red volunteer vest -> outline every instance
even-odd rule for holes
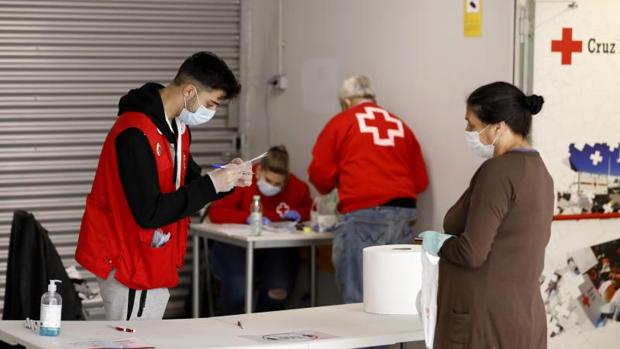
[[[157,248],[150,247],[154,229],[144,229],[137,224],[129,207],[121,182],[118,167],[115,143],[117,136],[128,128],[136,128],[142,131],[148,140],[156,160],[160,190],[163,194],[176,191],[174,180],[174,160],[171,145],[166,138],[146,115],[136,112],[126,112],[118,118],[108,135],[103,145],[95,178],[91,192],[86,199],[86,207],[82,221],[76,253],[76,260],[84,267],[102,279],[106,279],[112,269],[116,269],[115,277],[119,282],[127,287],[140,290],[176,286],[179,280],[178,269],[182,267],[186,250],[188,217],[160,228],[164,234],[170,232],[171,238],[164,246]],[[189,133],[183,124],[179,131],[182,135],[181,187],[184,183],[189,153]]]

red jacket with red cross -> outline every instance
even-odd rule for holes
[[[282,221],[285,214],[290,210],[294,210],[299,212],[303,221],[309,220],[309,216],[312,205],[312,200],[310,194],[308,185],[299,179],[295,175],[290,174],[287,182],[280,193],[270,197],[262,195],[256,184],[256,177],[250,187],[238,188],[230,195],[212,203],[209,208],[208,213],[210,220],[214,223],[232,223],[245,224],[250,212],[250,208],[254,194],[260,196],[263,209],[263,216],[268,218],[272,221]]]
[[[327,194],[337,186],[339,197],[339,212],[344,213],[385,204],[394,199],[411,198],[415,199],[419,193],[425,190],[428,184],[428,176],[419,143],[410,128],[399,118],[372,102],[363,102],[333,117],[319,135],[313,150],[313,159],[308,169],[309,179],[321,194]]]
[[[120,179],[115,144],[117,136],[128,128],[136,128],[142,131],[148,140],[156,160],[160,189],[163,194],[176,191],[174,180],[174,161],[169,142],[159,131],[153,122],[144,113],[128,112],[118,118],[108,135],[104,143],[91,193],[87,197],[86,207],[81,226],[76,254],[76,260],[84,267],[100,278],[106,279],[112,269],[116,269],[115,277],[119,282],[127,287],[140,290],[176,286],[179,280],[178,270],[183,264],[186,248],[189,217],[159,228],[164,234],[170,232],[170,239],[163,247],[155,248],[150,245],[155,229],[144,229],[136,222],[128,204]],[[183,127],[178,131],[182,133],[182,152],[181,185],[184,185],[189,151],[189,132]]]

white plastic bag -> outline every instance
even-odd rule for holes
[[[310,213],[312,226],[315,231],[322,232],[330,230],[338,221],[337,210],[338,198],[336,189],[329,194],[317,196],[314,199],[313,205]]]
[[[433,348],[433,342],[437,317],[437,296],[439,265],[438,267],[439,257],[433,256],[425,252],[421,253],[422,265],[422,287],[417,297],[417,301],[418,313],[423,324],[425,339],[426,348]]]

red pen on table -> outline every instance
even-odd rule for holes
[[[114,326],[111,325],[109,326],[118,331],[125,332],[133,333],[136,332],[135,329],[129,328],[130,327]]]

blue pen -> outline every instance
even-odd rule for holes
[[[216,164],[211,164],[210,167],[218,169],[225,169],[226,167],[226,165]],[[243,172],[244,175],[252,175],[252,172]]]

